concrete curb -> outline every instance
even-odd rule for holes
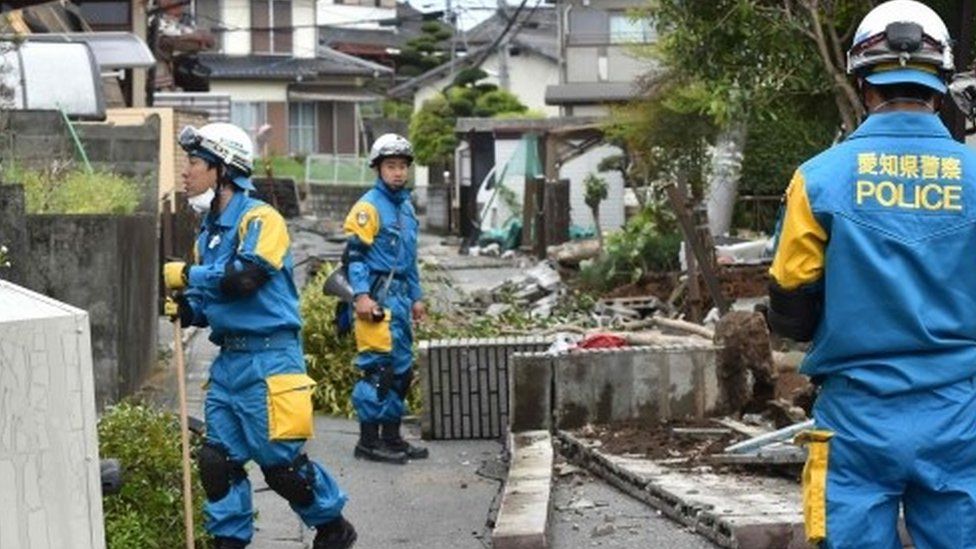
[[[551,498],[553,456],[552,437],[548,431],[530,431],[510,435],[511,463],[492,537],[492,548],[497,549],[544,549],[548,547],[548,521]]]
[[[687,526],[722,547],[760,549],[806,549],[811,547],[805,540],[802,512],[801,491],[796,483],[780,478],[740,478],[736,475],[720,475],[696,471],[684,472],[663,466],[647,459],[635,459],[604,454],[593,445],[564,431],[558,431],[557,436],[564,456],[589,470],[623,491],[657,509],[669,518]]]

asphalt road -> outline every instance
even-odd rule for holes
[[[713,549],[717,547],[704,538],[659,514],[656,510],[616,489],[605,482],[573,467],[565,469],[558,466],[552,495],[553,509],[550,518],[551,549],[579,549],[593,547],[620,549]]]

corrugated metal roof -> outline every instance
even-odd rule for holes
[[[323,77],[339,75],[346,76],[373,76],[393,72],[389,68],[334,51],[328,48],[319,48],[315,58],[298,58],[280,55],[255,55],[237,56],[208,53],[200,54],[199,61],[211,70],[211,79],[313,80]]]

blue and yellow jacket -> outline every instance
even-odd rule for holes
[[[838,374],[857,381],[879,394],[892,394],[946,385],[976,375],[976,154],[953,139],[935,114],[897,112],[871,115],[847,140],[801,165],[787,190],[787,207],[770,273],[776,284],[788,291],[823,291],[823,311],[801,371],[817,379]]]
[[[189,268],[189,289],[186,295],[194,313],[193,325],[211,327],[211,341],[219,344],[227,334],[269,335],[276,332],[290,330],[299,331],[301,324],[298,308],[298,295],[293,279],[293,261],[290,249],[290,239],[284,219],[272,206],[237,191],[223,212],[212,212],[203,219],[194,250],[194,265]],[[232,298],[221,291],[220,284],[229,264],[239,270],[244,262],[258,265],[270,276],[251,296]]]
[[[422,300],[422,293],[417,265],[417,242],[419,225],[410,198],[410,191],[405,188],[394,191],[378,178],[373,188],[366,192],[350,211],[344,223],[344,231],[348,238],[348,278],[355,294],[376,292],[377,287],[392,270],[396,279],[406,282],[406,293],[411,302]]]

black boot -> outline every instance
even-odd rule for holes
[[[404,452],[409,459],[428,459],[429,453],[427,448],[412,445],[402,438],[401,433],[401,421],[381,423],[382,440],[388,448]]]
[[[214,537],[212,545],[213,549],[246,549],[247,543],[241,540],[235,538],[219,537]]]
[[[401,450],[389,448],[379,436],[379,424],[375,423],[365,423],[360,423],[361,432],[359,441],[355,448],[354,457],[380,462],[399,464],[405,464],[408,460],[407,454]]]
[[[355,529],[352,524],[340,516],[339,518],[324,524],[316,527],[317,532],[313,544],[312,549],[346,549],[352,547],[355,543],[358,537]]]

